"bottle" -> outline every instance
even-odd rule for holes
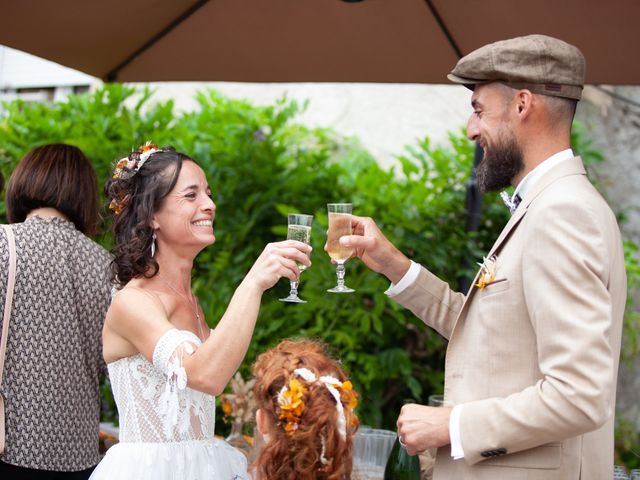
[[[384,476],[384,480],[420,480],[420,466],[418,455],[410,456],[404,448],[400,445],[399,438],[397,438],[392,449],[385,468]]]

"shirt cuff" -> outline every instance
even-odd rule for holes
[[[464,458],[464,454],[461,441],[460,432],[460,418],[462,407],[462,405],[457,405],[453,407],[450,418],[449,426],[451,449],[451,457],[456,460],[459,459]]]
[[[411,264],[409,269],[397,284],[391,283],[390,287],[384,292],[388,297],[393,297],[401,293],[412,284],[418,277],[421,268],[419,264],[411,260]]]

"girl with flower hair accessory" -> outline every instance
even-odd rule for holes
[[[249,346],[263,294],[283,276],[295,280],[299,274],[296,261],[309,265],[309,245],[291,240],[267,245],[234,293],[226,312],[211,331],[191,287],[191,274],[195,257],[202,249],[216,242],[213,228],[216,209],[204,171],[192,158],[171,148],[162,148],[148,143],[118,162],[105,190],[114,214],[113,280],[120,288],[114,296],[106,316],[103,332],[103,350],[120,418],[119,443],[111,447],[92,475],[92,480],[189,480],[204,479],[211,480],[248,479],[245,456],[224,442],[214,438],[215,395],[220,394],[238,368]]]
[[[256,480],[345,480],[351,478],[353,439],[359,423],[353,409],[357,406],[357,395],[343,370],[337,361],[329,357],[323,344],[312,340],[284,340],[277,346],[259,356],[253,366],[255,382],[253,390],[257,407],[256,424],[264,443],[252,467]]]

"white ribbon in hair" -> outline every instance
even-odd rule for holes
[[[338,431],[342,438],[346,439],[346,420],[344,412],[344,408],[342,404],[340,394],[334,385],[340,385],[343,383],[336,378],[331,376],[321,376],[319,381],[324,384],[335,400],[338,417],[337,423]],[[298,376],[311,383],[315,382],[318,380],[315,374],[307,368],[297,368],[293,373]]]
[[[136,170],[139,170],[151,155],[160,150],[153,148],[150,149],[144,152],[139,155],[139,160],[137,165]]]

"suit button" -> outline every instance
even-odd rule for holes
[[[504,448],[500,448],[496,450],[496,453],[499,455],[503,455],[507,453],[507,450]]]
[[[482,453],[481,451],[481,456],[485,458],[487,458],[491,456],[490,452],[488,451],[483,451]]]

